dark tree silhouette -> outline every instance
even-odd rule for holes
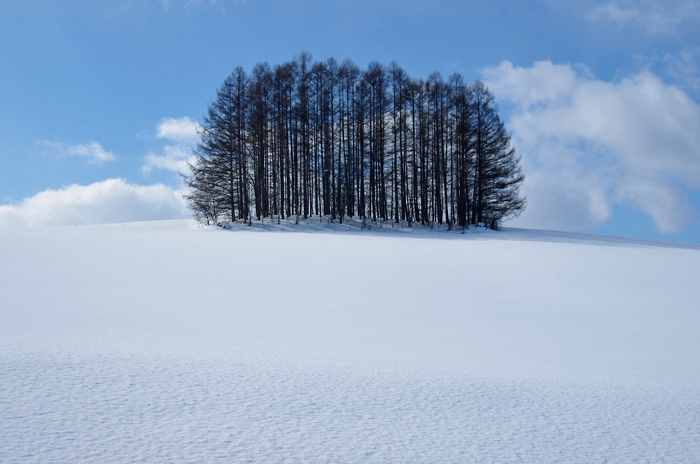
[[[357,215],[364,220],[449,225],[465,228],[480,222],[497,229],[504,220],[522,213],[526,201],[518,193],[524,178],[493,96],[482,83],[466,84],[458,73],[445,81],[439,73],[432,73],[427,80],[412,79],[395,62],[388,68],[373,61],[364,72],[349,60],[313,62],[310,53],[302,52],[294,60],[271,68],[267,63],[256,64],[249,77],[239,66],[226,78],[204,117],[195,159],[184,179],[191,191],[186,197],[197,218],[209,222],[222,218],[252,220],[253,210],[257,219],[320,216],[332,221]]]

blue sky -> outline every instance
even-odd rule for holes
[[[700,0],[540,0],[518,1],[379,0],[329,1],[231,0],[177,0],[43,1],[3,2],[0,12],[0,224],[57,225],[187,217],[181,201],[181,184],[176,171],[189,155],[197,124],[224,78],[239,64],[249,71],[256,62],[282,63],[305,49],[317,60],[350,58],[362,67],[375,60],[388,65],[394,59],[413,77],[461,72],[468,81],[484,80],[497,97],[527,178],[522,190],[528,198],[527,212],[506,226],[573,230],[700,243]]]

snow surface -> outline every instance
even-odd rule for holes
[[[288,223],[198,227],[194,221],[168,221],[95,226],[1,229],[0,234],[0,463],[167,462],[587,462],[696,462],[700,453],[700,246],[577,234],[528,230],[447,232],[385,226],[362,230],[359,221],[330,226],[316,218],[296,226]]]

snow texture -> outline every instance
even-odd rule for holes
[[[513,229],[497,232],[480,229],[465,232],[376,226],[364,231],[358,221],[330,226],[316,218],[296,226],[287,222],[200,228],[191,220],[93,226],[2,229],[0,240],[0,463],[174,462],[464,462],[485,463],[508,462],[694,462],[700,454],[700,329],[699,246],[578,234]]]

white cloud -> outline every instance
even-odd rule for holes
[[[163,148],[163,155],[158,155],[152,152],[146,155],[144,159],[146,163],[141,167],[144,174],[150,173],[154,168],[184,173],[188,172],[188,167],[187,163],[193,163],[195,158],[192,154],[190,150],[178,145],[168,145]]]
[[[665,54],[663,60],[667,67],[666,71],[668,75],[691,89],[700,90],[700,47],[686,47],[677,55]]]
[[[187,172],[188,168],[186,163],[195,161],[192,152],[192,147],[198,140],[198,132],[201,128],[200,124],[187,117],[177,119],[168,117],[169,118],[163,118],[157,126],[157,137],[170,140],[176,142],[176,144],[163,146],[163,154],[158,154],[151,152],[144,157],[144,164],[142,167],[142,173],[146,174],[150,173],[153,169],[158,169],[169,170],[175,172]]]
[[[114,161],[116,158],[113,153],[106,151],[99,143],[92,141],[87,144],[68,145],[60,142],[52,142],[48,140],[39,140],[36,145],[46,147],[52,152],[60,156],[68,156],[86,158],[88,163],[100,165],[107,161]]]
[[[161,120],[157,127],[157,137],[171,140],[180,143],[195,143],[198,139],[198,131],[201,127],[197,121],[193,121],[188,117],[183,117],[178,119],[167,117]]]
[[[636,24],[644,28],[647,32],[657,34],[673,33],[681,23],[688,21],[700,21],[700,2],[695,0],[614,0],[607,3],[591,9],[586,14],[587,19],[595,21],[602,20],[610,21],[619,25]]]
[[[18,205],[0,205],[0,226],[16,225],[35,226],[51,226],[97,224],[184,218],[192,217],[180,192],[160,184],[143,186],[129,184],[123,179],[109,179],[86,186],[73,185],[57,190],[47,190],[25,199]]]
[[[700,106],[677,87],[666,85],[648,70],[618,82],[605,82],[569,65],[556,65],[547,61],[535,63],[531,68],[517,67],[508,62],[484,71],[487,84],[498,98],[512,102],[516,107],[509,123],[516,149],[523,155],[523,168],[527,177],[522,190],[528,197],[528,209],[518,221],[520,225],[573,229],[584,229],[602,225],[611,217],[613,203],[627,204],[650,215],[661,232],[680,231],[699,218],[687,197],[688,189],[700,189]]]

